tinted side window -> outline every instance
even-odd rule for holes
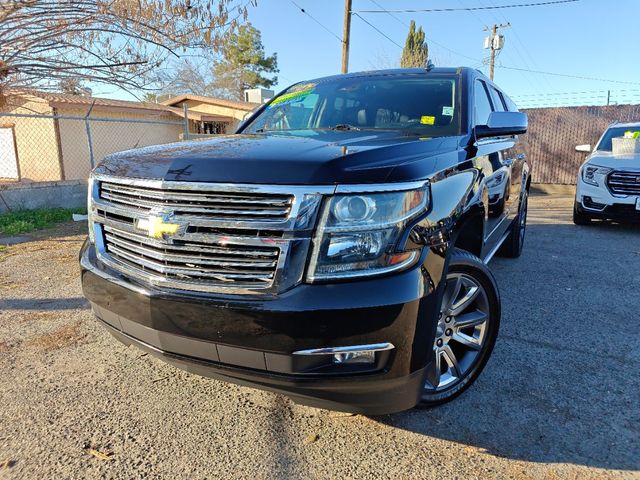
[[[502,93],[493,87],[490,87],[491,92],[494,106],[495,106],[495,111],[507,111],[507,110]]]
[[[484,83],[478,80],[475,83],[475,105],[474,103],[475,111],[475,125],[487,125],[489,115],[492,111],[492,107]]]

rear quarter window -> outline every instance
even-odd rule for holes
[[[494,87],[490,87],[492,97],[494,106],[494,110],[501,112],[507,111],[507,107],[504,98],[503,94]]]
[[[479,80],[476,80],[474,85],[474,95],[475,125],[486,125],[488,122],[488,118],[492,111],[492,107],[488,95],[486,88],[485,83]]]

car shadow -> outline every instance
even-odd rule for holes
[[[580,227],[570,224],[570,211],[561,208],[556,212],[545,212],[538,222],[535,211],[530,222],[523,255],[518,260],[497,258],[490,263],[501,292],[503,309],[500,333],[493,355],[479,380],[463,395],[451,403],[428,410],[416,410],[374,418],[377,422],[416,433],[460,443],[506,458],[547,463],[565,463],[620,470],[640,470],[640,409],[637,404],[640,390],[640,320],[640,230],[638,226],[601,223]]]
[[[89,309],[89,302],[83,297],[76,297],[72,298],[12,298],[0,300],[0,311],[7,310],[47,310],[51,311],[62,310],[85,309]]]

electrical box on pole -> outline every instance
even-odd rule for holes
[[[491,49],[491,53],[489,63],[489,76],[492,81],[494,76],[496,52],[504,48],[505,40],[503,35],[498,34],[498,29],[503,28],[507,28],[511,26],[510,23],[499,25],[495,24],[491,27],[485,27],[484,31],[489,31],[490,35],[484,38],[484,49]]]
[[[504,47],[505,39],[503,35],[497,35],[493,37],[493,49],[496,50],[500,50]]]

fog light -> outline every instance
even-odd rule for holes
[[[361,352],[338,353],[334,354],[333,359],[333,364],[373,364],[375,361],[375,351],[359,351]]]
[[[328,347],[305,350],[293,351],[293,355],[315,356],[317,355],[326,356],[327,362],[331,359],[331,363],[340,365],[363,364],[375,364],[376,360],[376,352],[383,352],[391,350],[395,348],[392,343],[386,342],[385,343],[332,347]]]

